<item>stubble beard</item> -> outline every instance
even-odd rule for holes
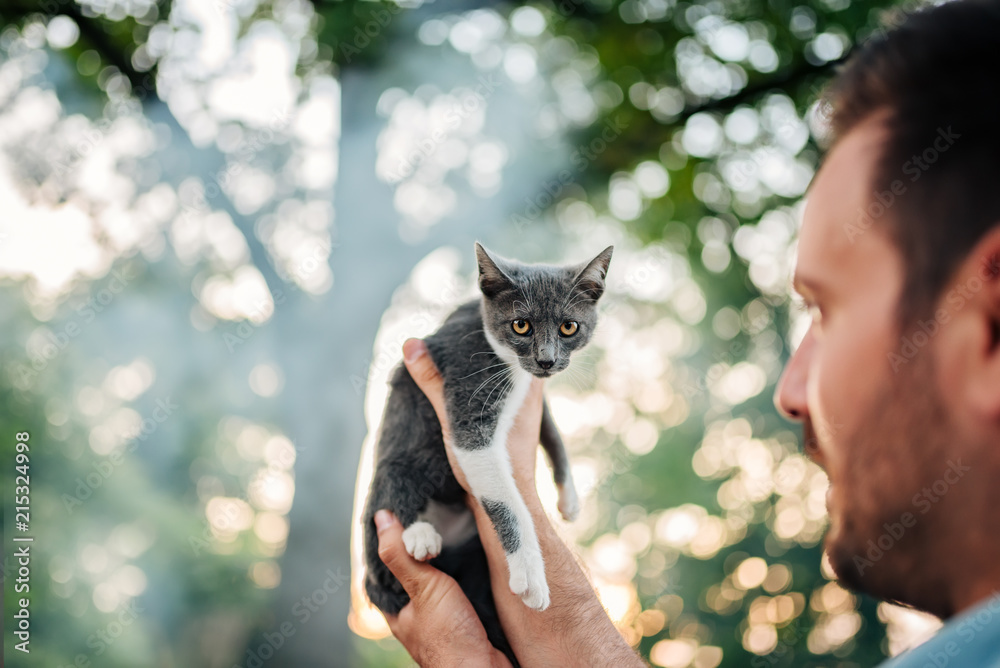
[[[940,553],[942,536],[934,529],[943,522],[944,509],[935,507],[924,515],[913,500],[922,488],[937,479],[947,467],[948,448],[946,411],[939,396],[930,358],[926,352],[913,360],[911,369],[901,369],[891,392],[883,394],[866,412],[854,434],[844,434],[837,447],[844,449],[840,471],[831,472],[831,526],[824,543],[835,573],[845,587],[887,600],[907,604],[945,617],[951,612],[944,584],[943,563],[934,557]]]

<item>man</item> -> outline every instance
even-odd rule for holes
[[[949,621],[931,641],[887,663],[893,667],[1000,666],[1000,170],[999,2],[961,0],[912,15],[887,37],[867,43],[838,76],[829,93],[832,146],[810,190],[800,235],[794,284],[814,315],[811,326],[785,369],[774,399],[784,415],[803,423],[807,453],[828,472],[830,528],[825,545],[840,581],[857,590],[933,613]],[[511,455],[520,488],[535,517],[552,592],[552,606],[541,614],[525,607],[507,588],[503,551],[484,512],[472,502],[488,556],[499,613],[513,649],[524,666],[644,666],[615,630],[568,550],[555,535],[538,501],[533,476],[541,407],[538,380],[511,437]],[[431,566],[410,559],[402,545],[400,524],[385,512],[377,517],[381,556],[410,594],[413,601],[388,623],[393,631],[422,666],[506,665],[505,659],[490,647],[473,610],[455,583]],[[403,348],[408,369],[443,418],[441,381],[421,342],[409,340]]]

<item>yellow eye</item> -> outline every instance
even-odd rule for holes
[[[567,321],[562,324],[560,328],[560,333],[564,336],[572,336],[577,332],[578,328],[578,323],[574,321]]]
[[[531,328],[530,322],[526,320],[522,319],[517,319],[512,322],[512,328],[515,333],[521,335],[529,335]]]

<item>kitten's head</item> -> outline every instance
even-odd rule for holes
[[[548,377],[568,367],[571,353],[583,347],[590,340],[597,322],[596,304],[605,289],[605,279],[613,248],[609,246],[589,263],[567,266],[529,265],[502,258],[485,250],[480,244],[476,243],[480,290],[483,295],[483,316],[485,331],[492,345],[509,361],[516,359],[521,368],[538,377]]]

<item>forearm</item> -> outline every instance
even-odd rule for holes
[[[569,550],[556,534],[541,507],[531,473],[534,469],[543,405],[541,380],[535,378],[508,438],[515,481],[532,515],[545,564],[545,572],[550,592],[550,606],[542,612],[526,607],[519,596],[511,594],[505,553],[489,518],[476,500],[469,499],[488,558],[492,588],[500,619],[509,641],[521,663],[528,668],[536,666],[645,666],[612,625],[589,583]],[[443,381],[422,344],[410,339],[403,348],[408,372],[431,402],[442,424],[442,433],[450,463],[463,487],[468,490],[469,486],[455,459],[450,434],[450,424],[444,404]],[[439,612],[443,611],[441,604],[433,604],[429,609]],[[433,615],[412,613],[422,621]],[[485,632],[479,624],[477,630],[485,637]],[[469,609],[472,605],[462,596]],[[413,640],[414,645],[426,644]]]
[[[577,666],[646,666],[612,624],[589,582],[570,551],[553,529],[533,489],[527,494],[522,493],[532,515],[545,563],[545,569],[551,596],[551,607],[541,612],[530,609],[509,590],[506,557],[488,516],[477,503],[473,504],[477,523],[490,565],[492,587],[500,619],[512,647],[524,666],[572,665]]]

